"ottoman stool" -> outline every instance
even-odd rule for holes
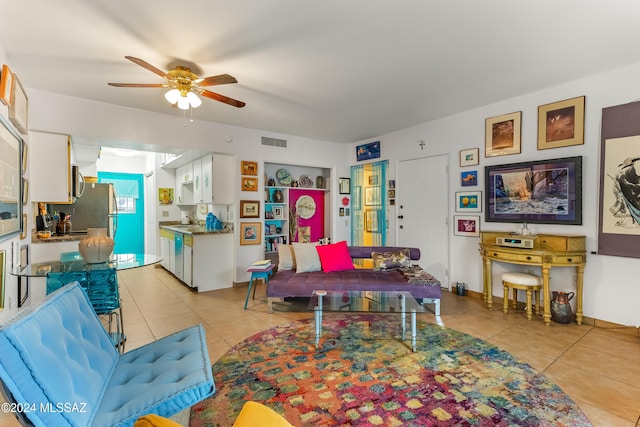
[[[526,290],[526,311],[528,320],[532,320],[532,293],[535,294],[536,308],[536,314],[540,315],[540,291],[543,285],[542,278],[538,276],[526,273],[516,272],[504,272],[501,276],[504,289],[504,293],[503,297],[504,301],[503,307],[503,311],[506,315],[508,312],[509,298],[509,288],[513,289],[513,301],[512,305],[514,309],[517,307],[517,290]]]

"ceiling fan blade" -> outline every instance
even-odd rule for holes
[[[171,87],[170,85],[166,84],[143,84],[121,83],[108,83],[108,85],[109,85],[117,87],[132,87],[153,88],[162,88]]]
[[[246,105],[244,102],[233,99],[220,94],[203,89],[201,93],[202,96],[219,101],[238,108],[242,108]]]
[[[135,57],[129,56],[125,56],[125,58],[150,71],[160,76],[168,79],[172,79],[172,77],[166,72],[157,68],[143,60]]]
[[[237,83],[236,79],[230,75],[226,74],[222,74],[220,75],[207,77],[202,79],[199,79],[194,82],[200,86],[209,86],[225,84],[233,83]]]

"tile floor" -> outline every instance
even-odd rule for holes
[[[445,326],[476,336],[508,351],[544,374],[562,388],[580,407],[595,426],[634,427],[640,415],[640,336],[634,331],[613,328],[607,329],[585,325],[553,323],[546,327],[540,318],[528,322],[523,311],[514,312],[504,315],[499,308],[489,312],[479,299],[444,292],[442,303],[442,320]],[[251,335],[267,328],[301,318],[311,317],[309,313],[268,312],[264,296],[264,286],[260,285],[255,300],[250,300],[248,310],[243,309],[247,288],[241,287],[208,292],[199,294],[191,291],[157,265],[119,272],[124,310],[125,328],[128,337],[127,350],[195,324],[202,323],[206,329],[209,352],[212,362],[216,360],[234,345]],[[10,414],[0,413],[0,427],[11,427],[19,425]],[[421,315],[422,320],[433,322],[433,313]]]

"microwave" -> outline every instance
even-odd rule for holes
[[[85,187],[84,176],[80,173],[79,166],[73,165],[71,169],[71,177],[72,185],[71,192],[72,198],[77,198],[81,197]]]

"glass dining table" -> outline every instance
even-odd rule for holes
[[[50,274],[54,275],[58,273],[77,273],[109,270],[114,268],[119,271],[152,265],[162,261],[162,257],[152,254],[138,254],[134,253],[112,254],[106,263],[87,263],[81,256],[79,252],[68,252],[60,255],[59,259],[50,261],[34,263],[30,263],[23,266],[17,266],[8,272],[11,274],[18,277],[18,308],[20,308],[26,301],[30,293],[30,278],[47,278]],[[44,296],[46,281],[42,281],[42,292]],[[36,288],[40,287],[36,284]]]
[[[158,263],[162,261],[162,257],[151,254],[137,254],[133,253],[117,254],[112,254],[107,262],[92,264],[87,264],[78,252],[63,253],[58,260],[34,263],[15,267],[10,273],[15,276],[22,277],[46,277],[50,273],[79,272],[111,269],[122,270],[141,267]]]

